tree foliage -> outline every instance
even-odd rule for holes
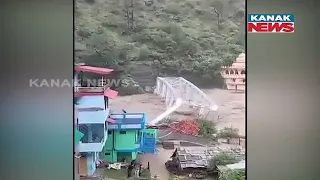
[[[211,121],[200,119],[202,120],[198,120],[199,129],[199,134],[204,136],[205,137],[212,137],[212,135],[217,133],[216,124]]]
[[[219,178],[219,180],[243,180],[247,179],[245,177],[245,172],[242,170],[227,170],[227,171],[222,173],[222,174]]]
[[[86,49],[76,53],[76,59],[81,62],[92,63],[88,58],[98,54],[102,57],[94,61],[99,64],[105,66],[120,66],[125,68],[137,62],[146,64],[154,67],[162,71],[171,71],[177,73],[187,73],[206,78],[214,78],[220,75],[220,69],[221,65],[230,65],[238,55],[244,51],[244,46],[243,39],[244,29],[240,29],[240,25],[244,22],[244,0],[235,0],[228,3],[225,1],[197,0],[157,0],[141,1],[121,0],[93,1],[77,0],[76,3],[75,37],[76,43],[85,45]],[[128,15],[134,21],[134,25],[129,23],[130,27],[128,30]],[[214,6],[220,15],[218,20],[213,8]],[[134,7],[134,13],[130,13]]]
[[[233,164],[238,162],[238,161],[234,154],[227,152],[223,151],[219,153],[214,157],[214,158],[210,160],[210,163],[211,165],[224,166],[229,164]]]
[[[224,127],[221,131],[220,129],[219,135],[218,133],[219,138],[238,138],[239,136],[239,129],[231,127]]]

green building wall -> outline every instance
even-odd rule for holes
[[[139,130],[120,130],[122,131],[117,130],[113,130],[108,132],[108,138],[105,145],[104,149],[109,150],[132,150],[136,148],[136,144],[138,143],[138,138]]]
[[[103,150],[103,160],[109,162],[118,162],[117,152],[116,151],[108,150]]]
[[[101,155],[102,159],[108,162],[115,162],[122,161],[124,158],[128,163],[132,160],[136,159],[138,153],[136,152],[117,152],[120,151],[126,151],[126,150],[130,151],[136,149],[136,145],[138,141],[138,135],[140,131],[138,130],[120,130],[122,131],[116,130],[112,130],[108,132],[108,138],[104,147],[101,153]]]
[[[114,141],[114,149],[117,150],[131,150],[136,149],[137,140],[138,136],[138,130],[125,130],[127,131],[122,130],[120,131],[114,131],[115,138]]]

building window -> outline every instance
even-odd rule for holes
[[[227,70],[226,69],[225,74],[229,74],[229,71]]]
[[[237,76],[239,74],[237,70],[236,69],[235,73]]]
[[[232,81],[235,82],[237,80],[234,78],[232,78]]]
[[[242,69],[241,74],[245,74],[245,70],[243,70]]]
[[[243,83],[244,82],[247,80],[243,79]]]
[[[126,134],[126,131],[121,131],[118,133],[122,134]]]
[[[234,74],[234,71],[232,70],[231,69],[230,74]]]
[[[105,155],[112,155],[109,153],[105,153]]]
[[[80,124],[79,127],[79,131],[84,134],[83,138],[81,139],[82,143],[101,143],[104,138],[105,134],[105,129],[104,124]]]

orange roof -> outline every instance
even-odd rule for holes
[[[80,71],[85,72],[96,73],[94,74],[105,75],[110,74],[115,70],[111,69],[98,67],[88,66],[76,66],[75,69],[78,73]]]
[[[114,124],[117,122],[115,120],[111,118],[107,118],[107,122]]]
[[[116,98],[118,94],[118,92],[110,89],[108,89],[104,91],[104,96],[105,96],[112,99]]]

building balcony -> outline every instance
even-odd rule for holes
[[[81,140],[78,146],[79,152],[101,152],[108,138],[107,131],[108,131],[106,126],[104,125],[106,124],[79,124],[79,131],[84,135],[81,139]]]
[[[107,87],[84,87],[76,86],[74,90],[76,92],[85,92],[98,93],[102,93],[107,89],[109,88]]]
[[[222,76],[226,79],[245,79],[246,77],[246,75],[244,74],[222,74]]]
[[[78,146],[79,152],[101,152],[104,146],[105,142],[104,140],[99,143],[84,143],[80,142]]]
[[[146,120],[146,115],[143,113],[124,113],[122,114],[112,114],[111,113],[110,118],[114,120],[114,123],[108,123],[108,126],[109,130],[113,130],[117,129],[117,130],[136,129],[144,129]]]

